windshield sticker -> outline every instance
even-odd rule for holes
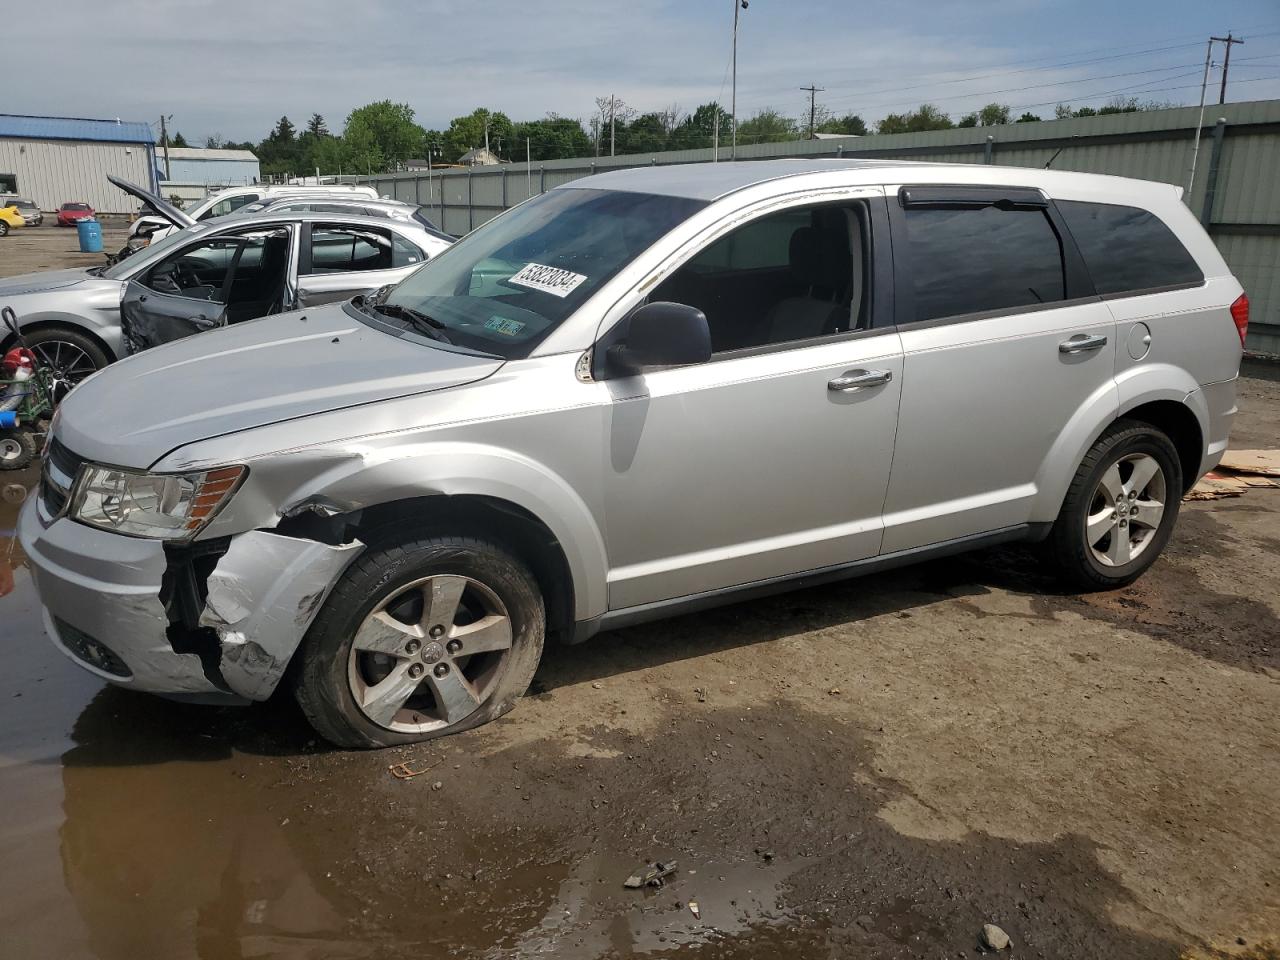
[[[492,315],[484,324],[485,329],[510,337],[517,336],[527,326],[524,322],[496,315]]]
[[[510,278],[509,282],[527,288],[548,293],[560,298],[566,297],[584,281],[586,276],[562,269],[534,263],[529,263]]]

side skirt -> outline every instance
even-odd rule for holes
[[[1010,542],[1042,540],[1048,534],[1051,523],[1026,523],[879,556],[686,596],[613,610],[599,617],[575,623],[569,642],[574,644],[583,642],[600,632],[691,613],[720,606],[857,577],[933,559],[941,558]]]

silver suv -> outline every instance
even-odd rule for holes
[[[1183,491],[1218,461],[1227,444],[1248,304],[1216,249],[1170,185],[1042,170],[847,161],[775,161],[624,170],[577,181],[530,200],[470,234],[389,291],[214,331],[129,358],[85,381],[62,405],[45,458],[40,489],[19,523],[55,645],[98,677],[133,688],[184,698],[264,700],[284,681],[324,737],[351,748],[399,744],[473,727],[508,711],[530,682],[548,634],[572,643],[627,624],[1002,542],[1034,541],[1078,589],[1126,585],[1152,564],[1170,536]]]

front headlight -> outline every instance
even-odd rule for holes
[[[196,534],[230,498],[247,472],[244,466],[227,467],[201,473],[179,474],[151,474],[89,464],[81,469],[72,497],[69,516],[86,524],[131,536],[173,540],[188,539]]]

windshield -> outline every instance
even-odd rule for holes
[[[395,287],[383,302],[431,317],[450,342],[509,359],[523,357],[636,256],[706,204],[693,199],[628,192],[570,188],[554,190],[518,206],[463,238]]]
[[[86,211],[90,209],[89,205],[82,203],[65,203],[62,207],[63,210],[68,211]]]

